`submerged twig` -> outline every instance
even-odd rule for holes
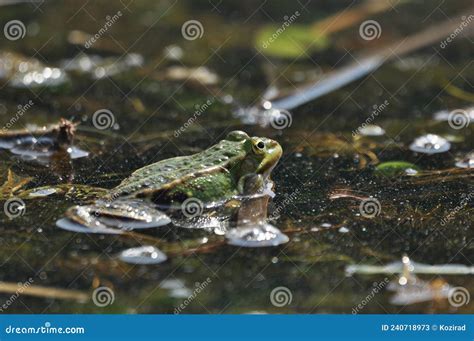
[[[49,298],[81,301],[82,302],[90,300],[90,295],[82,291],[40,286],[33,285],[27,286],[28,285],[20,286],[19,287],[18,283],[4,282],[0,282],[0,293],[17,294],[33,296],[45,298]]]

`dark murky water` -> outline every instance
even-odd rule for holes
[[[56,123],[62,117],[79,123],[74,144],[91,155],[66,162],[44,164],[23,158],[5,149],[0,151],[1,182],[7,181],[8,169],[16,176],[2,188],[2,207],[12,192],[12,183],[22,189],[51,185],[73,184],[112,188],[137,168],[165,158],[197,152],[223,138],[230,130],[241,129],[252,135],[269,137],[281,142],[285,153],[273,173],[276,186],[272,209],[277,217],[272,223],[291,238],[287,244],[272,248],[241,248],[225,244],[223,237],[205,231],[168,227],[125,235],[79,234],[58,229],[55,224],[69,206],[83,202],[82,197],[46,191],[43,197],[24,200],[25,208],[17,218],[0,215],[1,281],[14,283],[32,281],[32,285],[70,290],[70,297],[53,299],[43,292],[19,297],[3,311],[45,313],[115,312],[130,313],[172,313],[187,299],[183,313],[245,313],[249,312],[290,313],[348,313],[373,291],[373,285],[398,276],[381,274],[347,276],[345,270],[349,264],[384,264],[401,259],[404,253],[418,263],[436,264],[455,263],[471,265],[474,258],[473,233],[472,168],[455,168],[455,163],[473,150],[473,124],[460,128],[434,118],[435,112],[472,107],[474,100],[473,35],[466,39],[461,34],[443,48],[441,42],[383,66],[372,75],[292,111],[292,125],[283,129],[250,124],[233,114],[239,102],[249,106],[257,102],[270,83],[281,88],[317,79],[321,74],[353,61],[360,54],[447,19],[458,20],[457,14],[469,6],[469,1],[410,1],[372,17],[380,24],[380,38],[365,40],[360,37],[358,23],[330,35],[325,49],[312,49],[298,58],[276,57],[255,49],[252,41],[263,25],[280,25],[298,10],[296,25],[308,25],[352,5],[351,1],[326,2],[322,4],[288,1],[268,2],[217,2],[207,1],[50,2],[1,6],[0,23],[19,20],[25,25],[25,36],[15,40],[2,39],[0,62],[32,57],[51,68],[13,82],[10,75],[1,73],[0,124],[10,130],[23,128],[28,124]],[[363,313],[408,312],[473,312],[473,302],[456,308],[444,301],[430,301],[404,306],[390,304],[391,291],[382,289],[359,311]],[[152,244],[169,256],[167,261],[157,264],[129,264],[118,259],[122,250]],[[429,155],[411,152],[408,147],[416,137],[429,133],[444,136],[452,144],[448,152]],[[474,293],[473,275],[423,275],[418,275],[426,281],[441,280]],[[376,165],[390,161],[409,161],[418,171],[418,176],[377,172]],[[362,138],[353,134],[371,116],[370,122],[384,128],[386,135]],[[89,299],[96,288],[109,287],[114,294],[114,303],[103,307]],[[203,36],[193,40],[183,38],[181,27],[187,20],[199,20]],[[280,307],[269,299],[273,290],[283,286],[292,300]],[[377,200],[376,215],[362,214],[360,204],[372,197]],[[105,109],[113,115],[102,126],[93,125],[93,113]],[[212,96],[218,91],[233,96],[234,102],[227,103]],[[147,260],[163,256],[150,249],[140,251]],[[9,299],[12,293],[2,293],[0,303]],[[19,54],[11,60],[4,56],[8,51]],[[189,74],[186,68],[207,67]],[[106,33],[99,32],[108,21]],[[94,42],[89,35],[98,33]]]

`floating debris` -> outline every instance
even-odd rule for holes
[[[392,177],[404,175],[408,175],[412,176],[418,174],[419,170],[419,167],[411,163],[403,161],[388,161],[390,162],[385,162],[378,165],[375,169],[375,174],[381,176]]]
[[[455,163],[455,166],[461,168],[474,168],[474,152],[469,152],[464,158],[460,160]]]
[[[17,88],[53,87],[62,85],[70,80],[62,69],[46,66],[36,59],[32,58],[28,58],[18,54],[10,52],[0,52],[0,78],[7,79],[10,86]]]
[[[184,55],[183,49],[180,46],[176,45],[168,45],[170,46],[166,46],[164,50],[164,57],[169,60],[176,61],[178,61],[182,59]]]
[[[409,147],[409,149],[415,152],[421,153],[428,154],[442,153],[447,151],[451,148],[451,144],[444,138],[438,135],[432,134],[428,134],[417,138],[414,141]]]
[[[20,289],[21,294],[29,296],[53,299],[75,300],[79,302],[86,302],[90,299],[90,295],[86,292],[75,290],[41,286],[33,284],[33,278],[31,278],[25,282],[20,287],[18,282],[13,283],[4,281],[0,282],[0,293],[7,294],[11,294],[18,295]]]
[[[212,72],[207,68],[202,66],[195,68],[190,68],[179,66],[172,66],[166,70],[165,74],[165,78],[169,80],[176,81],[192,81],[197,82],[204,85],[216,85],[219,81],[218,75]]]
[[[130,248],[123,251],[119,254],[119,259],[127,263],[136,264],[158,264],[163,262],[167,260],[167,256],[161,251],[157,248],[153,246],[142,246],[140,247]]]
[[[444,280],[438,279],[431,282],[427,282],[420,279],[414,274],[415,267],[408,256],[404,255],[402,258],[402,270],[400,275],[397,280],[391,281],[387,287],[388,290],[395,292],[395,295],[390,299],[390,303],[396,305],[406,305],[429,301],[438,300],[449,297],[452,289]]]
[[[42,188],[35,191],[33,191],[29,193],[29,197],[35,198],[40,197],[45,197],[53,194],[57,192],[58,191],[54,188]]]
[[[397,282],[390,282],[387,289],[396,293],[389,300],[392,305],[409,305],[423,302],[438,301],[450,297],[453,291],[453,287],[441,279],[437,279],[429,282],[420,279],[414,276],[410,282],[402,285]]]
[[[338,230],[339,233],[349,233],[350,231],[348,228],[343,226],[344,227],[340,227]]]
[[[165,279],[160,283],[159,287],[162,289],[168,290],[170,291],[169,295],[172,297],[177,298],[188,298],[192,293],[192,291],[186,287],[183,281],[179,279]]]
[[[89,153],[74,146],[72,146],[76,124],[62,118],[58,124],[51,125],[40,127],[31,124],[22,130],[4,130],[0,132],[0,148],[9,149],[12,153],[20,156],[25,160],[37,160],[41,163],[49,163],[51,158],[61,151],[66,152],[69,158],[72,159],[87,157]]]
[[[238,227],[230,230],[226,233],[226,237],[228,240],[228,244],[243,247],[262,247],[277,246],[288,242],[289,238],[278,229],[270,224],[262,224],[260,225],[245,227]]]
[[[364,126],[363,126],[358,129],[358,133],[363,136],[370,136],[374,137],[377,136],[381,136],[385,135],[385,130],[379,126],[377,125],[366,125]]]
[[[429,265],[410,261],[409,263],[405,260],[390,263],[382,266],[372,265],[350,265],[346,267],[346,274],[349,276],[356,274],[372,275],[377,274],[397,274],[401,273],[409,267],[410,274],[426,274],[449,275],[469,275],[474,274],[474,266],[469,266],[457,264]]]
[[[88,55],[81,53],[72,59],[66,60],[62,63],[64,70],[69,71],[90,74],[96,79],[102,79],[100,78],[110,77],[129,70],[133,68],[143,66],[144,60],[141,55],[134,53],[129,54],[119,57],[106,57],[106,58],[96,55]]]

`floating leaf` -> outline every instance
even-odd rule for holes
[[[419,167],[411,163],[403,161],[391,161],[389,162],[385,162],[378,165],[375,170],[375,174],[380,176],[393,177],[403,175],[414,175],[420,170]]]
[[[269,26],[265,26],[257,32],[255,43],[255,47],[264,54],[270,56],[282,58],[293,58],[304,57],[307,53],[324,49],[328,46],[328,38],[322,34],[316,34],[308,27],[300,25],[291,25],[290,27],[270,25]]]

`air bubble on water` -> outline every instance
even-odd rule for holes
[[[415,139],[413,143],[409,147],[409,149],[415,152],[421,153],[428,154],[442,153],[447,151],[450,149],[451,145],[446,139],[438,135],[432,134],[428,134],[419,137]]]
[[[226,237],[228,241],[228,244],[243,247],[264,247],[277,246],[288,242],[289,240],[288,236],[284,234],[277,228],[269,224],[257,225],[233,228],[226,233]]]
[[[119,259],[127,263],[136,264],[158,264],[163,262],[167,260],[167,256],[161,251],[157,248],[153,246],[142,246],[140,247],[130,248],[123,251],[119,254]]]

